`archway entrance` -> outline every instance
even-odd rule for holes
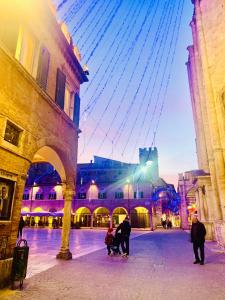
[[[53,166],[49,163],[33,163],[30,167],[27,176],[23,197],[22,207],[21,214],[26,222],[26,226],[37,227],[42,227],[57,228],[62,227],[63,207],[62,183],[60,177],[58,173]],[[26,212],[25,209],[28,206],[29,208]]]
[[[131,226],[135,228],[149,228],[150,226],[150,221],[149,212],[147,208],[143,207],[135,207],[131,212]]]
[[[126,209],[122,207],[119,207],[114,209],[112,217],[113,219],[112,221],[113,227],[116,227],[124,220],[128,213]]]
[[[110,225],[110,213],[108,209],[104,207],[98,207],[100,208],[96,208],[93,214],[93,226],[96,227],[109,227]]]
[[[74,218],[74,222],[75,226],[84,227],[91,227],[91,213],[89,209],[85,207],[80,207],[80,208],[76,210]]]
[[[52,165],[59,176],[60,179],[58,183],[62,183],[61,186],[61,201],[57,201],[58,207],[50,206],[56,209],[57,213],[59,212],[63,217],[62,221],[60,225],[62,224],[62,236],[61,247],[60,251],[57,256],[57,258],[67,259],[71,259],[72,255],[69,250],[69,243],[71,223],[71,212],[72,200],[74,195],[75,189],[76,167],[76,163],[75,154],[68,155],[64,150],[63,145],[60,145],[60,141],[57,140],[57,144],[54,143],[50,146],[44,146],[40,147],[38,151],[33,155],[32,163],[47,163]],[[56,190],[50,192],[51,196],[48,200],[52,202],[55,200]],[[37,200],[43,200],[44,196],[39,195]],[[44,144],[46,141],[44,140],[39,142]],[[63,215],[61,213],[63,210]],[[52,214],[56,214],[55,212]]]

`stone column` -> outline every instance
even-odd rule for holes
[[[201,214],[201,221],[204,222],[206,221],[205,214],[204,205],[203,201],[204,201],[203,197],[203,193],[201,185],[198,189],[198,196],[199,206]]]
[[[57,255],[56,258],[59,259],[63,259],[67,260],[72,259],[72,254],[69,249],[70,234],[71,224],[71,212],[72,200],[74,195],[74,191],[69,189],[66,189],[64,193],[64,212],[63,223],[62,234],[61,247],[60,251]]]
[[[201,218],[201,212],[200,207],[199,194],[197,189],[195,192],[196,204],[198,214],[199,218],[200,220]]]

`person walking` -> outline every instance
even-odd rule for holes
[[[18,228],[18,232],[17,239],[18,237],[22,238],[22,232],[25,225],[25,223],[22,216],[21,215]]]
[[[204,261],[205,257],[204,252],[204,247],[206,231],[204,224],[199,221],[198,218],[197,214],[194,214],[192,219],[191,236],[191,241],[193,244],[193,249],[195,257],[194,265],[195,264],[197,264],[204,265]],[[200,258],[199,260],[199,256],[198,249],[200,249]]]
[[[126,257],[130,256],[129,255],[129,239],[131,231],[131,226],[129,221],[129,217],[127,216],[121,224],[117,227],[116,232],[117,234],[120,230],[121,232],[121,247],[123,252],[123,256]]]

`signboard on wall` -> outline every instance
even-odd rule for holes
[[[8,179],[7,179],[4,177],[0,177],[0,221],[5,221],[10,220],[11,216],[12,206],[14,191],[15,185],[15,181]]]

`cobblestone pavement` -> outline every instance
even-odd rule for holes
[[[30,278],[25,281],[23,291],[13,291],[8,296],[0,297],[3,300],[70,300],[75,299],[82,300],[107,299],[114,300],[118,299],[125,300],[156,300],[169,299],[225,300],[225,254],[215,250],[212,252],[208,246],[206,249],[206,264],[203,266],[197,265],[193,265],[192,245],[189,241],[189,235],[183,231],[171,231],[159,231],[147,234],[134,238],[131,242],[131,254],[129,258],[115,257],[107,257],[105,249],[98,250],[92,253],[75,259],[71,261],[61,261],[55,266]]]

